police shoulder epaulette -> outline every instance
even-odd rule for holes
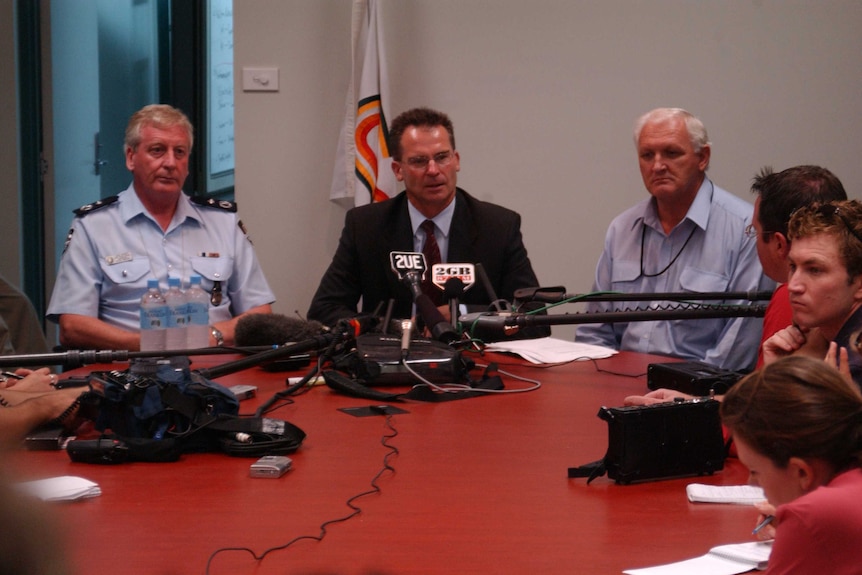
[[[219,200],[212,198],[208,198],[198,196],[190,198],[193,203],[200,206],[214,208],[223,210],[234,213],[237,212],[237,203],[226,200]]]
[[[92,203],[83,206],[73,211],[75,215],[81,217],[112,204],[119,200],[117,195],[105,198],[104,198]]]

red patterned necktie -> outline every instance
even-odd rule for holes
[[[422,291],[431,299],[435,306],[439,306],[444,303],[443,292],[431,282],[432,268],[435,264],[442,263],[439,246],[435,236],[435,226],[433,221],[429,220],[425,220],[420,226],[425,233],[426,237],[423,249],[427,268],[425,274],[425,278],[422,284]]]

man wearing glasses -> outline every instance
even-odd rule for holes
[[[758,256],[765,274],[780,284],[773,294],[765,313],[760,350],[769,338],[794,323],[787,281],[790,275],[790,263],[788,259],[791,244],[788,232],[788,223],[791,217],[798,209],[818,203],[846,200],[846,193],[840,180],[830,171],[819,166],[809,165],[799,165],[777,172],[766,166],[754,179],[750,190],[757,195],[752,221],[744,232],[756,242]],[[628,396],[624,402],[629,405],[639,405],[669,401],[685,395],[676,390],[657,389],[642,396]],[[763,353],[759,353],[756,369],[764,365]]]
[[[783,356],[800,354],[823,359],[829,353],[833,361],[841,348],[847,349],[849,357],[849,375],[862,387],[862,357],[859,353],[859,333],[862,326],[862,204],[855,199],[814,205],[796,210],[788,225],[788,236],[791,242],[788,259],[790,271],[787,282],[794,324],[774,334],[763,345],[764,364],[768,364]],[[847,368],[847,356],[840,355],[839,367]]]
[[[308,312],[308,318],[333,326],[339,319],[356,315],[358,302],[362,299],[362,312],[373,312],[381,302],[385,306],[390,299],[394,299],[393,318],[411,317],[413,298],[410,290],[390,268],[390,251],[425,252],[428,268],[434,263],[481,263],[498,298],[511,301],[517,288],[539,286],[524,245],[520,229],[520,215],[503,207],[477,200],[457,186],[457,174],[460,169],[460,158],[456,148],[452,122],[446,114],[427,108],[415,108],[402,113],[390,124],[389,145],[393,159],[392,168],[398,181],[404,182],[405,191],[389,200],[348,210],[337,250],[321,281]],[[464,293],[460,300],[463,304],[487,307],[492,301],[483,286],[477,285]],[[441,290],[431,285],[428,294],[448,317]]]
[[[642,178],[650,196],[614,219],[607,233],[603,252],[598,262],[593,290],[629,293],[690,292],[747,292],[773,288],[774,284],[763,276],[753,240],[745,235],[745,228],[751,221],[753,206],[715,185],[706,175],[711,149],[706,130],[702,122],[687,111],[676,108],[659,108],[645,114],[636,123],[634,136]],[[581,325],[577,331],[577,341],[619,349],[658,354],[705,362],[727,369],[750,369],[755,363],[762,322],[754,317],[596,324]],[[637,303],[611,306],[594,302],[588,308],[591,312],[639,307]],[[657,305],[653,302],[641,304],[642,308]]]
[[[774,334],[792,324],[792,311],[789,298],[787,281],[790,272],[789,255],[788,221],[797,209],[817,202],[821,203],[848,199],[841,181],[827,169],[812,165],[793,166],[775,174],[771,168],[764,168],[754,179],[751,190],[757,194],[752,222],[746,229],[746,234],[755,239],[759,258],[765,274],[780,284],[773,294],[765,314],[761,345]],[[759,353],[757,369],[763,365],[763,356]]]

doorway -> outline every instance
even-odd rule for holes
[[[45,175],[46,198],[49,202],[53,191],[53,223],[50,227],[53,267],[59,262],[74,208],[117,194],[128,186],[129,178],[125,166],[122,143],[126,122],[133,112],[148,103],[159,101],[159,40],[166,32],[158,29],[158,0],[48,0],[49,8],[43,15],[43,32],[47,23],[50,36],[50,66],[43,68],[43,112],[45,121],[46,158],[49,168]]]
[[[22,207],[38,203],[38,219],[45,224],[22,232],[25,290],[40,315],[44,315],[75,208],[120,193],[132,181],[124,163],[123,138],[128,117],[148,103],[170,103],[186,112],[196,129],[195,152],[190,159],[190,174],[185,186],[185,193],[233,198],[233,168],[215,183],[207,166],[208,105],[210,57],[208,24],[216,13],[220,26],[220,67],[228,65],[230,94],[221,89],[221,120],[229,113],[232,146],[233,83],[232,60],[232,0],[39,0],[37,13],[32,24],[41,40],[32,49],[41,56],[18,55],[26,61],[33,61],[40,71],[33,86],[21,86],[21,101],[37,103],[33,113],[40,116],[22,127],[22,150],[31,146],[39,150],[38,158],[22,155],[22,173],[38,175],[22,183]],[[45,327],[50,342],[56,341],[56,326],[49,324]],[[229,34],[229,53],[224,53],[225,34]],[[30,12],[20,8],[30,0],[20,0],[18,14]],[[38,256],[27,257],[28,250]],[[225,98],[230,99],[225,112]]]

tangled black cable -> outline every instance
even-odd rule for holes
[[[253,549],[246,547],[226,547],[215,550],[208,559],[205,574],[209,575],[212,563],[216,556],[225,552],[244,552],[249,554],[259,563],[268,555],[273,552],[286,549],[299,541],[308,539],[321,542],[328,532],[326,528],[331,525],[345,522],[361,513],[362,509],[353,502],[363,497],[377,493],[383,493],[377,481],[387,472],[395,473],[395,468],[390,464],[390,460],[400,452],[396,447],[390,444],[389,440],[397,437],[398,433],[392,424],[392,414],[385,414],[384,426],[389,431],[382,436],[381,443],[388,450],[383,459],[383,464],[381,468],[370,481],[371,489],[364,491],[349,498],[345,504],[352,510],[344,516],[326,521],[320,525],[320,532],[316,535],[302,535],[295,538],[282,545],[269,548],[259,555]]]

